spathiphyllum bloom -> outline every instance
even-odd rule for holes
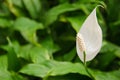
[[[87,18],[83,24],[80,30],[77,35],[76,40],[76,45],[77,53],[80,59],[80,60],[84,62],[84,57],[85,57],[85,61],[89,61],[93,59],[98,53],[100,50],[102,43],[102,31],[98,23],[96,15],[96,7]],[[84,55],[84,51],[86,56],[86,58]]]

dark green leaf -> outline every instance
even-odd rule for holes
[[[113,52],[111,53],[113,54],[120,58],[120,53],[119,55],[120,51],[120,47],[107,41],[104,41],[103,44],[101,51],[101,53]]]
[[[46,22],[45,21],[46,25],[48,25],[54,22],[58,17],[61,13],[65,13],[65,12],[77,10],[85,8],[85,6],[83,5],[78,4],[80,5],[76,4],[73,4],[65,3],[63,4],[59,4],[61,5],[56,6],[49,10],[46,14],[46,20],[45,18]]]
[[[82,75],[75,73],[71,73],[69,74],[68,74],[60,76],[51,76],[46,79],[48,80],[92,80],[92,79],[84,75]]]
[[[40,42],[43,47],[47,49],[49,54],[51,55],[55,52],[59,50],[59,49],[58,45],[54,44],[54,43],[51,37],[49,37],[45,38],[42,42]]]
[[[73,60],[76,55],[76,48],[73,48],[70,52],[65,54],[63,57],[65,61],[69,61]]]
[[[8,46],[3,46],[2,48],[6,50],[7,52],[7,60],[8,64],[7,62],[8,66],[8,68],[7,66],[8,70],[13,71],[18,71],[20,69],[21,65],[16,53],[14,47],[12,46],[14,46],[10,40],[11,39],[7,38],[8,40]]]

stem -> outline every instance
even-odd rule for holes
[[[50,71],[45,75],[47,76],[43,76],[45,77],[41,80],[48,80],[48,78],[52,70]]]
[[[48,79],[48,75],[47,75],[41,80],[47,80]]]
[[[83,63],[86,71],[93,80],[95,80],[95,79],[89,71],[86,64],[86,55],[85,51],[83,52],[84,58],[84,62]]]
[[[45,78],[41,79],[43,80],[47,80],[46,76]]]

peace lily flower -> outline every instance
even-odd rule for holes
[[[83,24],[80,30],[77,35],[76,41],[76,45],[77,53],[81,61],[85,62],[88,61],[92,60],[98,53],[100,50],[102,43],[102,31],[98,23],[96,15],[96,7],[87,18]],[[85,51],[85,55],[84,53]]]

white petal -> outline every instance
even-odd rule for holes
[[[102,32],[97,20],[96,13],[96,7],[87,18],[83,24],[79,32],[82,36],[84,40],[86,51],[85,49],[86,55],[86,61],[89,61],[93,59],[97,54],[100,50],[102,43]],[[84,60],[83,53],[84,52],[79,50],[78,41],[76,41],[76,46],[78,55],[82,61]]]

